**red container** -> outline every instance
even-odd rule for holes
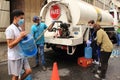
[[[87,67],[91,65],[93,60],[94,59],[91,59],[83,57],[79,57],[78,60],[78,65],[79,65],[83,67]]]

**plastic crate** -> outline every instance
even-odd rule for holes
[[[90,59],[83,57],[79,57],[78,60],[78,65],[82,66],[83,67],[87,67],[91,65],[93,61],[94,60],[90,58]]]

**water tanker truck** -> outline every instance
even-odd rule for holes
[[[88,25],[88,21],[93,20],[97,23],[99,23],[103,29],[107,32],[110,37],[112,37],[115,35],[111,36],[111,34],[114,34],[113,18],[110,13],[99,8],[89,4],[83,1],[79,0],[48,0],[48,3],[44,6],[43,7],[40,12],[40,17],[41,17],[43,22],[44,22],[48,25],[50,25],[52,21],[55,21],[55,23],[51,31],[46,31],[44,35],[45,35],[45,42],[50,48],[51,46],[53,50],[58,51],[66,51],[67,54],[72,55],[77,52],[77,53],[82,54],[83,54],[84,48],[84,42],[88,40],[90,38],[90,34],[91,26]]]

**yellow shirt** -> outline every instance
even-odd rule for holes
[[[107,34],[104,30],[100,29],[97,31],[97,38],[96,36],[97,40],[97,45],[101,46],[101,51],[110,52],[112,52],[113,48],[113,45]]]

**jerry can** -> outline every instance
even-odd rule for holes
[[[86,46],[88,47],[85,47],[85,56],[84,54],[85,58],[92,58],[92,48],[90,46]]]

